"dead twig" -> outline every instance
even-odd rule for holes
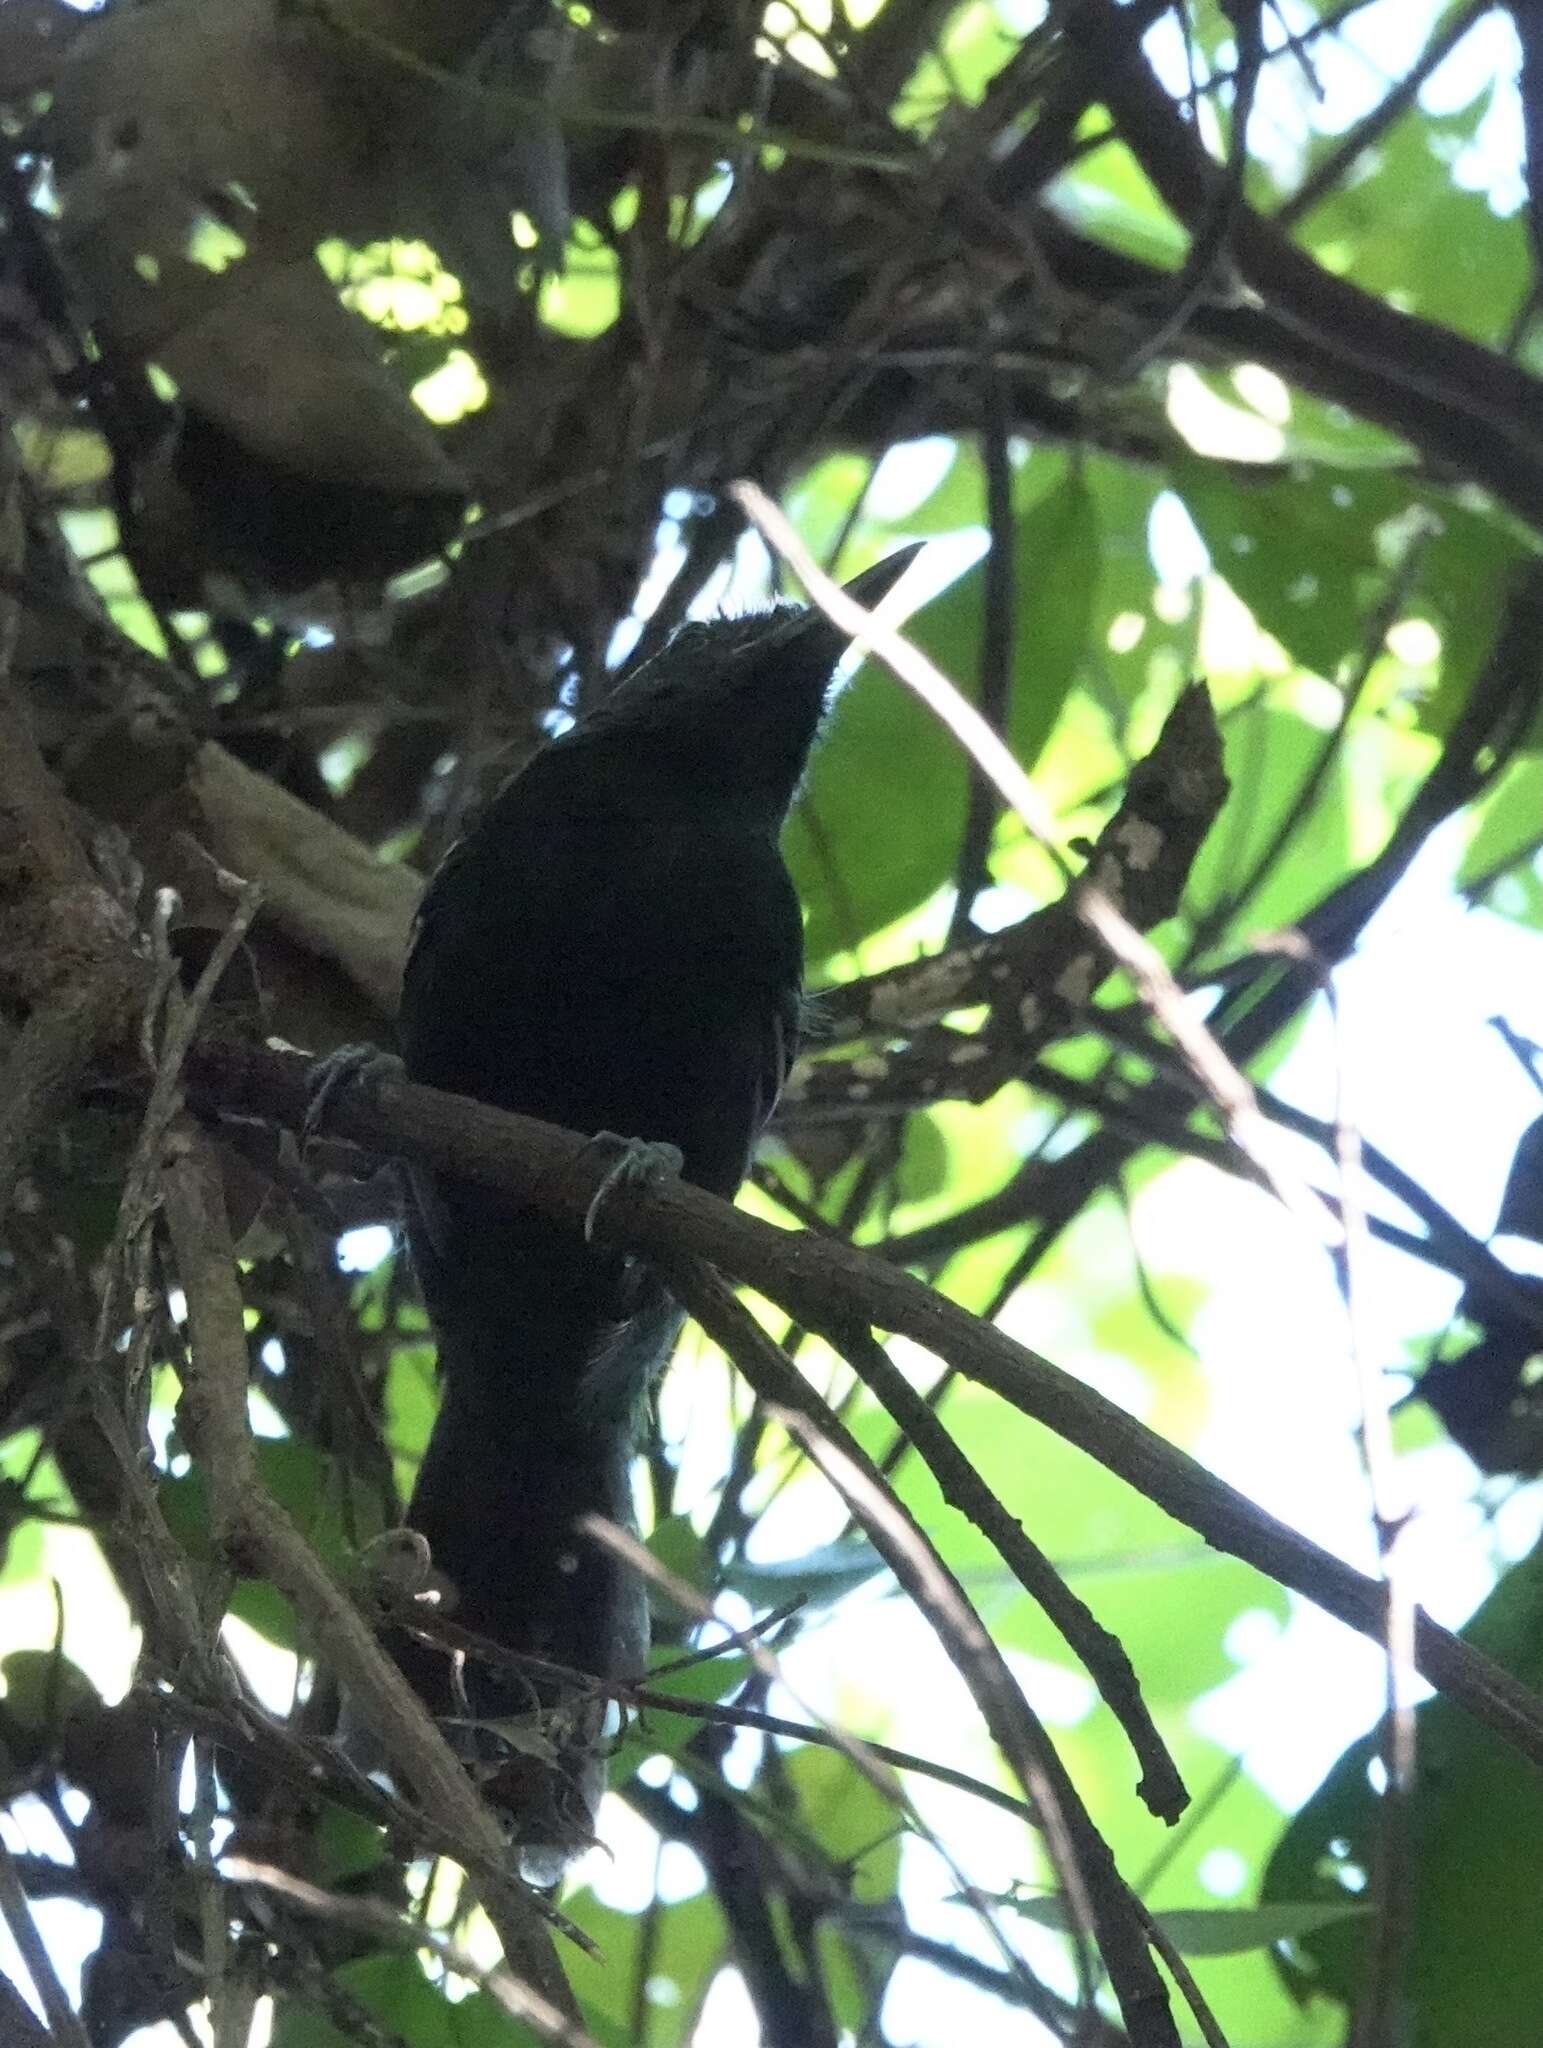
[[[580,2015],[530,1893],[502,1871],[506,1852],[502,1833],[411,1688],[377,1642],[368,1624],[260,1480],[247,1415],[248,1357],[242,1305],[218,1165],[207,1138],[190,1125],[174,1133],[164,1177],[165,1214],[189,1311],[182,1414],[207,1478],[213,1536],[226,1557],[258,1567],[292,1602],[370,1726],[431,1811],[450,1824],[466,1846],[469,1872],[531,2002],[530,2023],[554,2041],[578,2026]]]
[[[758,1395],[841,1495],[964,1679],[998,1746],[1038,1811],[1048,1853],[1077,1929],[1094,1935],[1134,2042],[1178,2043],[1164,1991],[1131,1914],[1130,1902],[1108,1851],[1045,1732],[958,1582],[894,1490],[731,1290],[711,1271],[694,1263],[667,1261],[660,1269],[697,1321],[739,1366]]]
[[[1233,1142],[1252,1160],[1278,1199],[1319,1242],[1331,1247],[1340,1240],[1340,1224],[1297,1168],[1257,1105],[1251,1085],[1189,1005],[1161,954],[1139,933],[1109,895],[1100,874],[1085,882],[1074,878],[1059,850],[1058,826],[1009,748],[939,670],[897,630],[886,627],[825,575],[777,506],[755,485],[745,480],[730,488],[767,543],[798,572],[814,602],[861,645],[872,649],[951,731],[1057,863],[1090,930],[1135,983],[1139,995],[1178,1046]]]
[[[239,1856],[227,1856],[220,1861],[220,1874],[231,1884],[258,1886],[271,1891],[297,1910],[410,1951],[427,1949],[453,1971],[484,1989],[509,2016],[559,2048],[598,2048],[590,2032],[532,1992],[531,1988],[502,1967],[488,1968],[459,1943],[417,1917],[408,1918],[375,1901],[347,1897],[325,1890],[274,1865]]]
[[[653,1258],[700,1257],[814,1325],[849,1326],[855,1319],[908,1337],[1086,1451],[1215,1547],[1245,1560],[1380,1643],[1385,1633],[1385,1589],[1269,1514],[1093,1388],[878,1257],[833,1238],[783,1231],[680,1180],[616,1190],[605,1211],[603,1238]],[[331,1093],[322,1120],[324,1130],[390,1156],[403,1156],[517,1196],[558,1217],[581,1224],[606,1171],[585,1136],[398,1079],[380,1062]],[[186,1069],[189,1098],[206,1113],[265,1116],[299,1130],[312,1106],[311,1062],[301,1055],[211,1040],[194,1046]],[[1417,1662],[1422,1674],[1521,1753],[1543,1767],[1543,1707],[1528,1687],[1422,1613],[1416,1617]]]
[[[63,2048],[91,2048],[82,2022],[71,2005],[33,1917],[8,1847],[0,1840],[0,1912],[33,1983],[47,2018],[51,2038]]]
[[[907,1381],[870,1330],[853,1330],[845,1334],[827,1333],[898,1426],[937,1481],[946,1500],[986,1534],[1021,1585],[1036,1600],[1086,1666],[1104,1700],[1120,1722],[1144,1771],[1139,1794],[1153,1814],[1172,1824],[1188,1805],[1188,1794],[1170,1754],[1150,1716],[1129,1659],[1118,1639],[1102,1627],[959,1449],[930,1405]]]
[[[17,610],[9,598],[0,605],[0,827],[6,840],[4,979],[13,998],[26,1003],[30,1012],[9,1054],[0,1090],[0,1224],[39,1140],[71,1104],[82,1074],[99,1044],[122,1023],[137,970],[128,918],[97,880],[10,682],[9,667]],[[20,489],[10,437],[0,432],[0,566],[15,571],[23,543]]]
[[[841,1753],[883,1798],[899,1806],[913,1830],[936,1851],[1002,1956],[1011,1974],[1024,1990],[1039,1990],[1023,1962],[999,1929],[990,1898],[974,1886],[944,1843],[927,1824],[889,1771],[913,1769],[977,1796],[985,1796],[1037,1829],[1041,1823],[1038,1812],[1027,1802],[983,1786],[968,1776],[924,1763],[892,1748],[828,1724],[810,1729],[810,1738]],[[696,1588],[666,1567],[629,1531],[591,1516],[586,1533],[615,1552],[689,1616],[701,1623],[715,1619],[712,1605]],[[763,1679],[783,1685],[807,1709],[777,1657],[759,1641],[744,1644],[754,1666]],[[775,1725],[781,1718],[756,1712],[743,1724],[765,1728],[767,1732],[792,1734],[804,1724]],[[710,1709],[700,1716],[706,1722],[720,1715],[750,1715],[753,1709]],[[652,1686],[633,1689],[627,1696],[643,1702]]]

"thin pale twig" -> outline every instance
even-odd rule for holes
[[[671,1286],[705,1330],[734,1361],[783,1426],[842,1497],[935,1634],[969,1690],[999,1748],[1038,1810],[1047,1849],[1080,1933],[1105,1932],[1105,1920],[1094,1901],[1101,1872],[1085,1869],[1090,1853],[1108,1852],[1085,1819],[1076,1793],[1046,1733],[962,1589],[916,1521],[850,1435],[726,1284],[698,1262],[671,1261],[662,1269]]]
[[[969,1774],[867,1737],[856,1738],[817,1723],[800,1721],[753,1708],[698,1700],[660,1690],[651,1683],[627,1687],[621,1695],[636,1705],[734,1727],[742,1727],[850,1755],[849,1745],[855,1742],[878,1761],[900,1771],[910,1771],[995,1806],[1036,1828],[1039,1817],[1026,1801]]]
[[[974,1909],[1011,1971],[1031,1983],[1022,1960],[998,1928],[990,1899],[973,1886],[944,1843],[928,1825],[900,1784],[884,1767],[913,1768],[883,1746],[817,1719],[818,1732],[861,1773],[887,1803],[896,1805],[915,1832],[935,1850]],[[716,1619],[712,1605],[695,1587],[665,1566],[629,1531],[593,1515],[580,1524],[586,1534],[613,1551],[679,1606],[682,1612],[701,1622]],[[761,1676],[780,1685],[812,1717],[815,1711],[790,1682],[780,1660],[762,1642],[750,1641],[744,1648]],[[1013,1801],[1013,1808],[1034,1827],[1040,1826],[1038,1814],[1021,1802]],[[958,1789],[975,1790],[972,1784],[961,1784]]]
[[[1340,1223],[1301,1174],[1259,1108],[1251,1085],[1189,1005],[1161,953],[1132,925],[1097,882],[1076,880],[1061,853],[1056,822],[1009,748],[937,667],[897,630],[887,626],[825,575],[777,506],[757,485],[743,480],[730,488],[763,537],[799,574],[814,601],[837,626],[880,657],[956,736],[1059,867],[1086,923],[1134,983],[1141,998],[1176,1043],[1234,1143],[1249,1157],[1279,1200],[1319,1242],[1331,1248],[1341,1240]]]
[[[1335,1056],[1334,1150],[1344,1237],[1334,1262],[1344,1312],[1349,1358],[1360,1407],[1357,1435],[1387,1594],[1385,1649],[1385,1705],[1382,1744],[1387,1780],[1380,1800],[1377,1857],[1373,1879],[1377,1909],[1369,1940],[1366,1971],[1357,2004],[1354,2039],[1373,2045],[1392,2033],[1412,1936],[1416,1869],[1410,1830],[1416,1759],[1416,1606],[1409,1580],[1410,1505],[1399,1481],[1388,1386],[1373,1361],[1367,1324],[1364,1266],[1369,1237],[1365,1171],[1360,1134],[1350,1106],[1352,1056],[1342,996],[1330,970],[1290,931],[1273,942],[1292,957],[1305,958],[1317,969],[1333,1032]]]
[[[163,1181],[167,1223],[188,1308],[188,1346],[183,1371],[183,1419],[208,1484],[211,1530],[220,1549],[255,1563],[290,1600],[315,1638],[326,1642],[330,1660],[394,1762],[402,1765],[423,1802],[454,1830],[464,1845],[457,1851],[510,1958],[535,1998],[577,2025],[578,2008],[541,1921],[541,1901],[504,1870],[505,1845],[502,1831],[403,1676],[381,1647],[366,1620],[259,1477],[247,1408],[248,1356],[241,1295],[218,1163],[208,1138],[189,1123],[173,1134]]]
[[[484,1989],[509,2016],[558,2048],[599,2048],[590,2032],[501,1965],[490,1968],[454,1939],[416,1918],[408,1919],[380,1902],[334,1894],[274,1865],[240,1856],[223,1857],[219,1872],[229,1883],[254,1885],[272,1891],[303,1912],[409,1950],[427,1949],[450,1969]]]

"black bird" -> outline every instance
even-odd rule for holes
[[[613,1133],[678,1150],[685,1178],[724,1197],[734,1196],[797,1049],[802,970],[801,911],[777,841],[815,740],[845,637],[818,612],[785,606],[769,614],[690,625],[504,785],[429,884],[405,967],[399,1028],[411,1078],[587,1133]],[[683,1316],[658,1282],[627,1258],[589,1246],[580,1231],[470,1184],[439,1175],[415,1183],[408,1232],[438,1344],[443,1400],[407,1514],[458,1595],[457,1622],[507,1648],[605,1678],[636,1675],[647,1657],[648,1603],[638,1576],[574,1527],[587,1513],[631,1523],[631,1464],[646,1394],[665,1364]],[[549,1681],[527,1683],[467,1659],[459,1698],[444,1655],[403,1637],[393,1649],[432,1709],[529,1728],[488,1788],[510,1814],[532,1880],[548,1882],[591,1833],[604,1778],[602,1715]],[[888,556],[849,587],[870,605],[892,587],[917,551]]]

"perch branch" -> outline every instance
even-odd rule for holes
[[[1381,1586],[1269,1514],[1094,1389],[883,1260],[840,1241],[778,1229],[681,1181],[613,1191],[605,1207],[603,1237],[649,1257],[700,1257],[816,1326],[840,1333],[857,1320],[907,1336],[1073,1443],[1219,1550],[1237,1556],[1379,1643],[1385,1636],[1385,1594]],[[580,1226],[607,1170],[585,1136],[404,1081],[382,1061],[334,1089],[321,1117],[323,1131],[386,1156],[403,1156],[508,1193]],[[212,1040],[194,1046],[184,1073],[190,1101],[205,1114],[269,1118],[299,1131],[312,1105],[311,1062],[303,1055]],[[1520,1753],[1543,1768],[1543,1701],[1476,1649],[1422,1615],[1417,1624],[1418,1665],[1424,1676]]]

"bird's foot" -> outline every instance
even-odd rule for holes
[[[398,1069],[399,1062],[376,1045],[367,1042],[342,1046],[316,1060],[311,1066],[307,1079],[308,1101],[300,1133],[302,1155],[318,1136],[332,1099],[338,1091],[377,1067]]]
[[[600,1183],[585,1213],[584,1234],[586,1242],[592,1242],[605,1203],[619,1186],[651,1184],[681,1175],[684,1162],[682,1151],[673,1144],[622,1137],[612,1132],[600,1131],[591,1138],[590,1145],[616,1151],[616,1158]]]

